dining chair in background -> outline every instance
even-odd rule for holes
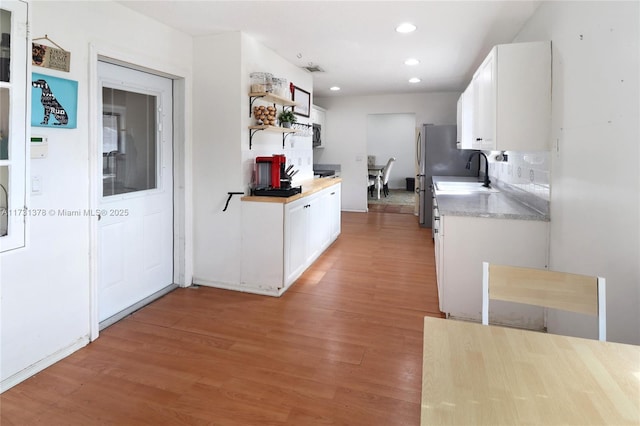
[[[482,324],[489,325],[489,300],[499,300],[539,306],[567,311],[598,316],[599,340],[606,341],[606,286],[604,278],[538,269],[491,264],[483,261],[482,306]]]
[[[382,180],[381,184],[382,184],[383,193],[385,197],[389,195],[388,183],[391,171],[396,160],[393,156],[388,161],[385,167],[382,172]]]

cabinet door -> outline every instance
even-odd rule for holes
[[[435,249],[435,261],[436,271],[437,287],[439,304],[439,308],[442,312],[444,303],[443,297],[444,298],[443,286],[444,280],[443,257],[444,251],[444,239],[442,233],[442,226],[435,235],[434,241]],[[445,219],[441,216],[441,220]],[[441,222],[441,226],[443,225]]]
[[[473,149],[474,145],[474,130],[473,126],[474,120],[474,86],[472,81],[468,86],[462,95],[461,114],[461,141],[460,149]]]
[[[306,266],[308,255],[308,202],[304,198],[285,206],[285,269],[286,285],[288,285],[302,273]]]
[[[461,149],[462,139],[462,112],[463,98],[464,94],[461,94],[457,102],[456,109],[456,137],[457,147]]]
[[[335,241],[339,235],[341,231],[341,185],[339,184],[329,189],[328,202],[328,208],[327,212],[330,219],[330,239],[329,243]]]
[[[326,214],[327,210],[327,193],[324,192],[310,200],[307,204],[309,222],[308,225],[308,251],[307,262],[310,263],[317,259],[324,249],[328,246],[330,234],[329,223],[329,216]]]
[[[474,128],[473,149],[481,149],[490,150],[495,148],[495,87],[496,83],[495,78],[495,47],[479,68],[474,76],[473,82],[474,90],[474,108],[473,113],[474,117],[473,124]]]

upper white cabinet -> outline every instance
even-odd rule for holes
[[[472,125],[471,146],[460,147],[487,150],[542,151],[549,149],[551,106],[551,42],[538,42],[508,44],[495,46],[477,70],[470,85],[473,92]]]
[[[458,101],[457,126],[457,132],[458,138],[457,140],[459,149],[474,149],[473,128],[473,120],[474,98],[473,84],[471,83],[461,95]]]

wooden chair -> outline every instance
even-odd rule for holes
[[[544,270],[491,264],[483,262],[482,324],[489,325],[489,299],[500,300],[534,305],[597,316],[599,328],[599,340],[606,341],[606,287],[604,278]]]

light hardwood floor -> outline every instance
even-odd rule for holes
[[[439,316],[431,230],[419,228],[416,216],[404,214],[369,213],[342,213],[342,235],[280,299],[203,287],[178,289],[103,331],[94,343],[0,395],[1,425],[300,425],[419,425],[420,417],[423,316]]]

